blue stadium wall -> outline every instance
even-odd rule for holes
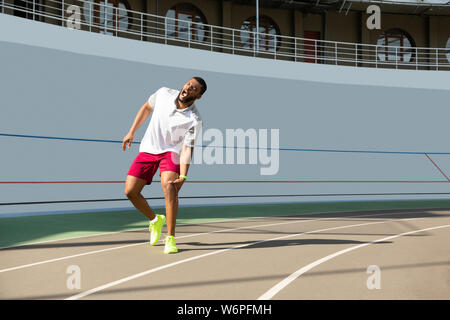
[[[57,212],[119,208],[130,208],[130,203],[124,200],[76,202],[80,200],[125,199],[122,181],[139,148],[138,142],[123,153],[120,142],[129,129],[140,107],[152,93],[162,86],[178,89],[192,76],[201,76],[208,82],[208,92],[196,103],[204,121],[203,134],[209,129],[217,129],[225,137],[226,129],[279,129],[279,161],[275,175],[261,175],[261,169],[268,166],[261,163],[247,164],[193,164],[189,172],[190,181],[266,181],[262,183],[240,182],[218,183],[186,183],[180,194],[180,205],[367,200],[424,199],[450,199],[450,153],[448,120],[450,116],[450,72],[376,69],[289,62],[233,55],[131,40],[59,27],[0,14],[0,216],[38,212]],[[146,197],[162,198],[160,184],[155,183],[143,191]],[[140,142],[148,123],[148,119],[136,134],[136,141]],[[99,183],[29,183],[34,182],[75,182],[91,181]],[[150,200],[151,205],[162,206],[163,200]],[[38,204],[34,202],[60,202],[70,202]],[[203,146],[212,143],[204,139]]]

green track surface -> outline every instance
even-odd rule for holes
[[[135,210],[125,210],[127,211],[93,212],[16,217],[0,218],[0,248],[53,240],[63,239],[114,232],[139,229],[148,227],[148,222],[142,214]],[[396,209],[435,209],[450,208],[450,200],[416,200],[412,201],[339,202],[301,203],[273,204],[184,207],[179,209],[177,225],[201,223],[241,218],[273,216],[303,215],[315,213],[361,211]],[[163,213],[164,209],[154,209],[158,213]]]

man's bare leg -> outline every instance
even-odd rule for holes
[[[149,220],[153,220],[155,218],[155,214],[144,197],[142,196],[141,192],[144,187],[147,183],[147,181],[133,176],[127,175],[125,186],[125,194],[132,203],[134,207],[146,216]]]
[[[161,185],[164,193],[165,201],[166,212],[167,230],[167,235],[171,236],[175,236],[175,230],[176,222],[178,207],[178,191],[176,187],[172,184],[168,183],[168,181],[173,181],[178,178],[178,174],[174,172],[170,171],[163,171],[161,174]]]

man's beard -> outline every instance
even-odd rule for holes
[[[185,100],[181,100],[180,98],[180,94],[182,93],[180,93],[177,98],[178,101],[184,104],[188,103],[195,100],[195,98],[193,97],[186,98]]]

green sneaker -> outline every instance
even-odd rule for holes
[[[166,221],[166,217],[163,215],[155,215],[159,218],[158,219],[155,223],[149,223],[150,238],[150,245],[154,245],[159,241],[161,234],[162,227],[163,227]]]
[[[176,246],[175,239],[173,236],[167,236],[165,240],[165,247],[164,252],[165,254],[176,253],[178,252],[178,250]]]

